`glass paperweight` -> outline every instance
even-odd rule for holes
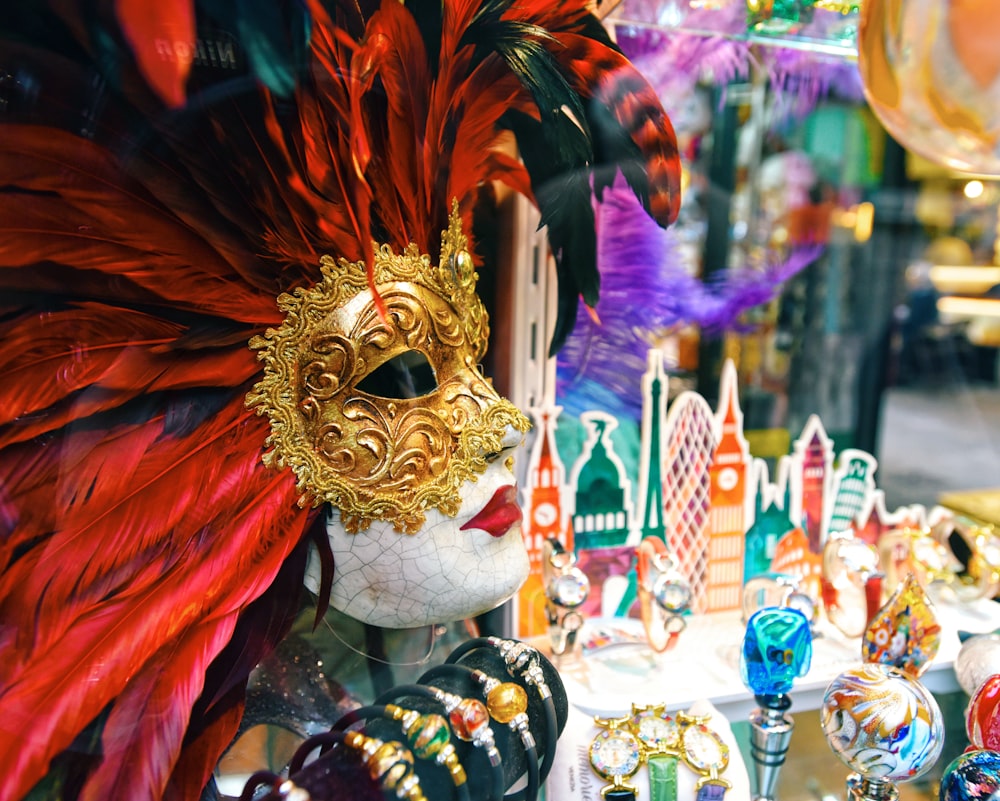
[[[863,639],[862,655],[865,662],[891,665],[916,678],[922,675],[936,655],[940,645],[941,629],[926,591],[912,575],[908,575],[868,625]]]
[[[1000,752],[977,750],[964,753],[955,759],[945,768],[941,781],[939,795],[940,801],[1000,801]]]
[[[908,574],[913,574],[926,589],[953,585],[962,566],[946,545],[935,539],[929,529],[904,527],[887,532],[879,538],[878,545],[882,570],[885,574],[883,591],[892,593]]]
[[[878,553],[874,547],[848,533],[837,533],[831,535],[824,547],[822,562],[822,589],[824,606],[829,620],[847,637],[858,637],[863,634],[869,619],[870,607],[877,608],[880,604],[876,597],[881,593],[881,576]]]
[[[740,672],[744,684],[758,696],[775,696],[790,693],[795,678],[805,675],[809,670],[812,654],[812,639],[810,622],[802,612],[788,607],[770,607],[759,610],[753,614],[748,622],[740,654]]]
[[[820,712],[823,731],[834,753],[866,782],[879,784],[914,780],[928,771],[939,758],[944,742],[944,730],[941,712],[934,698],[920,682],[895,668],[882,664],[865,664],[842,673],[827,687]]]
[[[967,695],[973,696],[984,681],[992,675],[1000,673],[1000,633],[974,635],[964,641],[956,658],[954,668],[958,682]]]
[[[989,2],[954,2],[950,0],[868,0],[862,5],[858,31],[859,66],[867,100],[875,114],[893,137],[908,149],[932,161],[958,170],[996,175],[1000,174],[1000,152],[995,131],[1000,127],[1000,105],[994,101],[1000,68],[995,42],[1000,41],[1000,4]]]
[[[986,679],[972,697],[969,703],[966,716],[966,729],[971,744],[977,748],[1000,751],[1000,674],[995,674]]]

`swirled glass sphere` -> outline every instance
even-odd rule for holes
[[[993,633],[972,636],[963,643],[955,660],[955,671],[958,682],[967,695],[972,696],[987,678],[1000,672],[1000,634]]]
[[[935,162],[960,170],[1000,175],[1000,59],[1000,4],[993,2],[956,2],[952,0],[867,0],[862,4],[858,30],[859,68],[867,100],[878,118],[897,141],[911,150]]]
[[[911,781],[926,773],[939,758],[944,740],[944,730],[941,712],[933,696],[915,679],[888,665],[871,663],[844,671],[827,687],[820,713],[823,731],[834,753],[849,767],[865,778],[895,782]]]
[[[940,801],[1000,801],[1000,753],[982,750],[963,753],[951,762],[944,771],[940,786],[939,797]]]

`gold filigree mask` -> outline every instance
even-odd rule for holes
[[[385,246],[376,246],[374,261],[375,284],[387,310],[383,320],[368,285],[364,263],[321,258],[322,281],[314,287],[279,296],[278,305],[287,315],[281,326],[249,341],[264,364],[264,376],[247,396],[247,405],[271,420],[264,460],[269,466],[292,468],[303,504],[327,502],[340,509],[342,525],[351,533],[367,528],[373,519],[390,520],[398,532],[415,533],[425,522],[425,509],[435,507],[451,517],[459,513],[461,484],[484,473],[489,459],[500,452],[508,425],[525,433],[530,422],[508,401],[500,397],[478,367],[488,339],[487,313],[475,291],[477,277],[455,206],[436,266],[412,244],[400,255]]]

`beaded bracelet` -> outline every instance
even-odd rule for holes
[[[397,741],[386,742],[355,732],[344,733],[329,731],[310,738],[303,742],[296,751],[289,765],[289,774],[294,777],[303,767],[306,757],[319,746],[323,755],[338,743],[361,752],[370,776],[381,784],[382,789],[393,792],[397,798],[409,801],[427,801],[419,784],[419,779],[413,770],[413,756],[407,748]],[[293,778],[283,779],[271,771],[260,771],[253,774],[245,785],[239,801],[251,801],[260,785],[269,784],[272,788],[272,796],[276,793],[280,801],[311,801],[312,797],[309,791],[295,783]]]
[[[455,786],[459,801],[470,801],[466,773],[451,742],[451,733],[447,720],[442,716],[434,713],[422,714],[415,710],[404,709],[393,704],[365,706],[345,714],[332,727],[332,731],[343,731],[356,723],[376,717],[400,722],[413,754],[422,759],[432,760],[447,769]]]
[[[483,749],[490,764],[492,779],[492,789],[487,801],[499,801],[503,798],[505,781],[501,755],[496,745],[492,729],[489,724],[489,713],[482,701],[472,698],[463,698],[435,687],[417,684],[397,686],[375,699],[375,704],[387,704],[396,698],[408,696],[419,696],[433,700],[441,704],[448,715],[453,734],[460,739],[471,743],[478,748]]]
[[[289,780],[284,780],[277,774],[270,771],[257,771],[250,776],[246,782],[238,801],[251,801],[260,785],[269,785],[273,788],[276,783],[287,781],[291,784]],[[293,784],[292,784],[292,788],[299,789]]]
[[[456,663],[467,654],[479,648],[491,647],[497,649],[504,660],[508,674],[515,678],[516,671],[520,671],[520,677],[525,683],[535,687],[543,703],[546,727],[546,743],[554,743],[558,732],[558,723],[553,698],[540,663],[538,651],[531,646],[519,641],[490,636],[475,638],[461,644],[452,651],[445,661],[450,664]],[[542,756],[542,763],[539,770],[541,782],[546,779],[553,765],[555,748],[547,748]]]
[[[397,797],[409,801],[427,801],[421,789],[418,776],[413,769],[413,754],[401,743],[395,741],[385,742],[358,732],[348,732],[345,736],[345,745],[360,750],[365,754],[365,762],[373,778],[380,780],[383,788],[394,792]]]
[[[536,744],[529,727],[529,720],[527,714],[527,695],[521,686],[512,682],[503,682],[479,670],[474,670],[464,665],[452,664],[442,664],[430,669],[418,681],[422,684],[430,684],[442,676],[457,675],[470,678],[481,685],[488,712],[493,719],[506,725],[520,737],[526,756],[527,783],[525,790],[503,796],[506,801],[536,801],[539,785],[539,769]],[[546,746],[554,750],[556,733],[552,730],[547,733]]]

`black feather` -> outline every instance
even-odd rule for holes
[[[585,111],[580,98],[564,77],[556,60],[543,44],[556,40],[544,29],[529,23],[501,18],[512,4],[509,0],[489,0],[481,6],[462,38],[462,45],[475,45],[476,51],[473,62],[478,63],[493,53],[498,54],[530,93],[541,116],[546,135],[550,136],[553,143],[564,141],[571,134],[570,127],[582,127],[585,138],[589,140]]]
[[[591,167],[587,159],[580,158],[579,148],[571,146],[550,148],[541,124],[527,115],[519,112],[507,112],[501,123],[512,131],[517,139],[521,156],[531,180],[532,190],[541,215],[540,225],[546,227],[551,249],[556,262],[559,299],[555,332],[549,346],[550,355],[558,351],[571,331],[575,320],[577,299],[581,296],[588,305],[597,305],[600,284],[596,261],[596,229],[592,204]]]

